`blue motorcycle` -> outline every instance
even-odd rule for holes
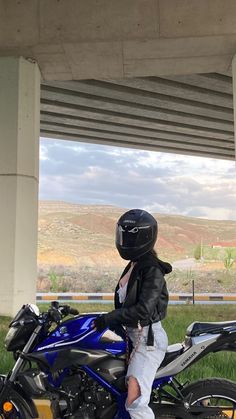
[[[41,418],[102,419],[128,419],[129,415],[125,409],[126,391],[125,379],[126,369],[126,355],[125,331],[122,327],[119,334],[109,329],[99,332],[92,328],[93,320],[101,313],[80,314],[68,305],[61,305],[57,302],[52,302],[48,312],[40,313],[36,305],[24,305],[10,324],[10,328],[5,340],[6,350],[13,352],[16,361],[12,370],[5,376],[0,376],[0,418],[21,419]],[[203,323],[195,322],[188,327],[184,342],[169,346],[165,357],[155,376],[150,404],[157,418],[195,419],[210,418],[236,418],[236,383],[225,379],[216,378],[200,380],[190,384],[183,384],[175,377],[182,371],[209,353],[225,350],[236,351],[236,321],[216,323]],[[47,400],[48,410],[46,416],[42,412],[42,405]],[[62,320],[70,315],[68,319]]]

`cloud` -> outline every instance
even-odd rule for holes
[[[96,204],[110,204],[125,208],[137,207],[144,208],[150,211],[172,214],[178,214],[215,219],[236,219],[236,189],[235,162],[228,161],[139,150],[134,150],[115,147],[55,140],[41,139],[40,178],[40,199],[61,200],[72,202]]]

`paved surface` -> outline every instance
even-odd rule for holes
[[[175,269],[182,269],[186,270],[193,269],[198,266],[199,266],[199,262],[195,262],[197,261],[193,258],[187,258],[189,259],[184,259],[173,262],[172,266],[174,270]]]

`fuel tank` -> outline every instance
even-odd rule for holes
[[[73,349],[75,350],[82,349],[100,351],[105,351],[113,355],[121,355],[125,353],[125,348],[126,346],[124,338],[109,329],[99,332],[95,331],[92,327],[92,321],[99,315],[96,313],[91,313],[87,314],[82,314],[72,319],[66,320],[57,327],[41,342],[37,345],[33,352],[34,353],[45,352],[59,350],[69,350]]]

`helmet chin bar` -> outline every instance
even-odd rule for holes
[[[144,255],[152,250],[154,246],[152,245],[152,241],[149,245],[147,244],[142,247],[126,248],[122,246],[117,245],[117,249],[121,257],[126,260],[136,261],[137,260]]]

